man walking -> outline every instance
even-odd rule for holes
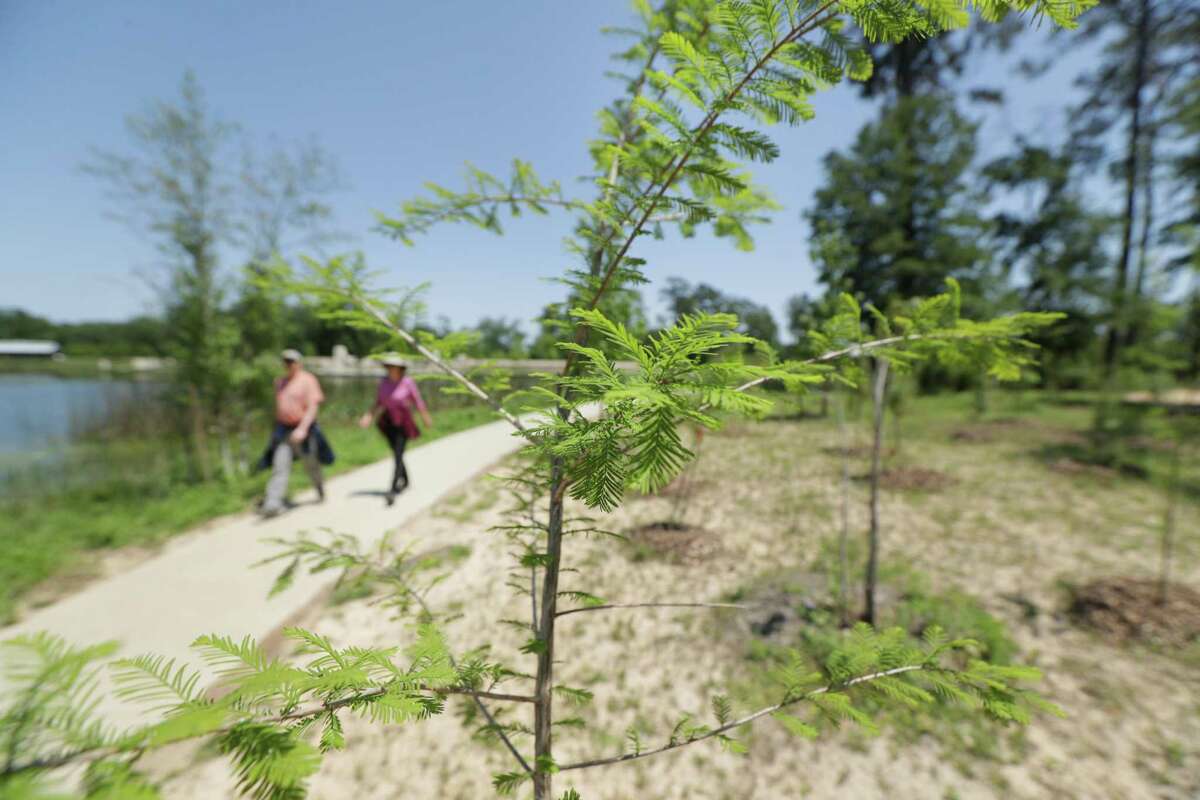
[[[318,379],[313,374],[303,369],[301,355],[297,350],[287,349],[281,355],[287,373],[275,383],[275,426],[267,449],[259,463],[260,468],[271,467],[272,472],[261,511],[264,516],[270,517],[279,514],[285,507],[290,470],[294,459],[301,458],[320,501],[324,500],[324,494],[321,464],[331,464],[335,458],[316,421],[318,409],[324,398]]]

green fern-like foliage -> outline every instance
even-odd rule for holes
[[[317,633],[295,628],[286,631],[304,659],[298,664],[272,659],[255,640],[209,635],[199,637],[193,645],[211,670],[204,673],[162,656],[141,656],[112,662],[111,669],[119,697],[146,706],[162,719],[130,730],[117,731],[98,721],[98,676],[115,645],[75,648],[46,633],[3,642],[4,681],[10,690],[0,721],[7,757],[0,771],[0,797],[44,797],[43,776],[78,759],[93,761],[83,781],[83,796],[90,798],[158,797],[154,786],[134,770],[138,753],[188,739],[214,736],[218,749],[231,758],[242,794],[261,800],[304,797],[304,781],[319,768],[321,752],[345,746],[339,714],[351,714],[383,724],[398,724],[426,719],[444,709],[444,693],[476,686],[491,667],[478,661],[461,671],[455,667],[439,630],[431,625],[421,625],[401,664],[397,648],[338,647]],[[318,724],[323,728],[317,744],[305,737],[308,730]],[[209,693],[220,688],[219,700]]]
[[[555,619],[559,600],[593,612],[606,604],[581,585],[559,586],[564,538],[606,534],[595,521],[565,515],[564,494],[605,512],[616,507],[629,487],[651,492],[673,479],[693,456],[678,432],[683,423],[715,428],[725,415],[761,415],[770,404],[755,388],[772,380],[796,392],[829,380],[856,381],[862,357],[882,358],[902,370],[923,359],[978,365],[1000,378],[1015,378],[1031,361],[1026,335],[1054,317],[1026,313],[982,322],[960,318],[958,287],[887,316],[842,297],[840,313],[812,337],[819,356],[783,363],[769,347],[737,332],[737,319],[726,314],[686,316],[646,341],[632,335],[611,312],[613,297],[648,280],[635,248],[641,237],[709,230],[745,250],[753,245],[750,229],[776,207],[749,169],[780,154],[767,128],[812,119],[812,95],[845,80],[869,78],[872,65],[853,30],[877,41],[931,36],[966,25],[972,9],[989,21],[1020,13],[1068,27],[1094,0],[669,0],[657,7],[637,0],[638,28],[622,32],[617,75],[625,91],[600,113],[599,136],[589,143],[591,196],[572,197],[521,160],[504,179],[470,166],[464,189],[433,186],[378,225],[407,245],[439,223],[467,224],[501,234],[504,214],[564,212],[572,219],[567,246],[578,262],[560,278],[570,296],[560,318],[545,321],[563,332],[564,368],[538,381],[535,408],[554,407],[533,422],[517,418],[496,393],[508,391],[506,376],[464,376],[448,360],[469,343],[463,335],[440,338],[421,329],[421,287],[386,296],[360,256],[306,261],[305,275],[275,264],[270,278],[307,297],[330,320],[379,333],[387,349],[421,353],[502,414],[525,438],[527,465],[512,476],[513,518],[500,532],[516,545],[512,585],[530,598],[529,637],[522,651],[539,662],[536,676],[491,663],[483,649],[456,661],[432,622],[436,617],[403,552],[362,553],[350,535],[283,544],[281,588],[303,567],[387,583],[399,611],[417,610],[422,623],[410,649],[340,647],[314,631],[288,630],[298,659],[275,660],[254,640],[202,635],[194,644],[210,670],[202,674],[173,659],[146,655],[117,662],[114,674],[124,698],[145,704],[160,719],[129,731],[112,731],[95,720],[96,671],[112,647],[73,648],[50,636],[23,637],[3,644],[6,693],[0,715],[0,793],[6,798],[46,797],[44,776],[69,762],[91,761],[81,787],[87,797],[154,797],[154,787],[136,772],[136,756],[147,749],[200,736],[212,738],[234,766],[241,793],[256,798],[300,798],[324,751],[346,747],[345,714],[394,725],[441,713],[448,693],[469,694],[486,730],[512,754],[515,768],[494,777],[496,790],[510,794],[531,781],[537,800],[549,800],[552,775],[629,760],[710,739],[738,752],[737,729],[769,714],[800,736],[817,734],[805,711],[831,720],[872,725],[854,695],[867,690],[909,706],[941,700],[967,702],[1005,722],[1024,722],[1032,711],[1056,711],[1023,686],[1036,672],[974,661],[970,641],[945,641],[935,632],[918,648],[898,632],[858,627],[819,673],[796,664],[778,671],[780,698],[775,705],[740,718],[726,696],[712,698],[713,725],[685,715],[660,747],[647,744],[635,729],[623,754],[575,764],[556,763],[546,731],[583,725],[581,716],[561,716],[540,730],[489,710],[479,698],[502,680],[535,680],[536,697],[495,696],[550,711],[555,699],[584,705],[590,692],[551,683]],[[514,742],[532,733],[536,751],[528,758]]]

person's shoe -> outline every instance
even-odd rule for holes
[[[392,491],[387,493],[385,497],[385,501],[387,506],[392,506],[396,499],[396,492]]]
[[[259,512],[261,517],[264,519],[270,519],[278,516],[283,513],[284,508],[278,507],[262,507]]]

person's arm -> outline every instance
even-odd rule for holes
[[[429,413],[415,380],[410,376],[406,379],[409,380],[415,404],[427,428],[433,427],[433,421]]]
[[[372,407],[360,417],[358,423],[360,427],[367,428],[377,423],[385,408],[378,395]]]

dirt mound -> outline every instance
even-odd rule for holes
[[[1115,478],[1119,472],[1111,467],[1098,464],[1093,464],[1066,457],[1061,457],[1052,462],[1048,466],[1053,471],[1068,475],[1085,475],[1104,478]]]
[[[1129,439],[1126,443],[1129,448],[1134,450],[1145,451],[1160,453],[1170,453],[1174,450],[1175,444],[1171,441],[1156,438],[1148,436],[1136,436]]]
[[[956,484],[957,480],[951,476],[938,470],[921,467],[892,467],[880,472],[880,486],[885,489],[894,490],[937,491]],[[869,480],[869,475],[860,477],[861,480]]]
[[[1057,442],[1065,444],[1086,444],[1087,440],[1083,433],[1032,419],[1005,418],[973,423],[956,428],[950,434],[950,439],[955,442],[976,443],[1002,442],[1017,437],[1034,435],[1042,442]]]
[[[704,529],[685,524],[668,521],[662,521],[641,526],[629,532],[629,540],[641,551],[647,551],[674,564],[691,565],[709,561],[720,553],[721,547],[719,538],[711,532]]]
[[[1200,637],[1200,594],[1186,586],[1171,585],[1165,603],[1161,603],[1159,584],[1156,580],[1107,577],[1073,589],[1069,611],[1074,618],[1083,624],[1118,642],[1137,640],[1172,646],[1182,646]]]
[[[999,432],[992,426],[979,425],[961,428],[952,432],[950,437],[952,441],[970,443],[988,443],[994,441],[997,437]]]
[[[872,457],[873,449],[871,444],[861,444],[860,445],[842,446],[831,446],[821,448],[822,452],[830,456],[843,457],[847,457],[853,459],[864,458],[868,459]],[[885,448],[881,449],[881,456],[885,458],[889,457],[895,454],[894,448]]]

